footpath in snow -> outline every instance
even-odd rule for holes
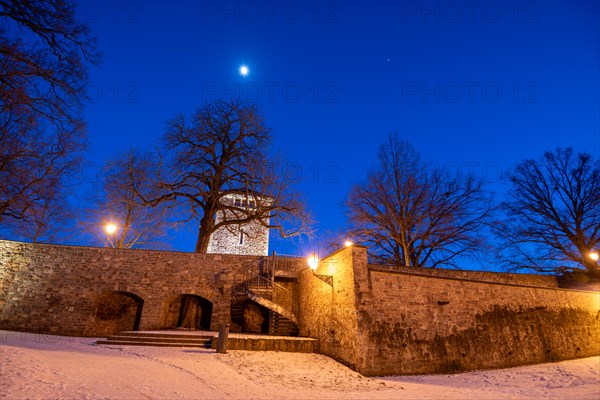
[[[0,331],[0,399],[246,399],[516,399],[600,399],[600,357],[499,370],[473,372],[451,375],[399,376],[375,378],[366,378],[327,357],[315,354],[231,351],[226,354],[218,354],[208,349],[111,346],[97,346],[94,338],[80,338]]]

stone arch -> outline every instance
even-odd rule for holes
[[[160,324],[160,329],[172,329],[181,328],[210,330],[211,322],[212,318],[213,302],[206,298],[196,294],[187,293],[183,293],[171,297],[163,302],[163,309]]]
[[[132,292],[120,291],[105,291],[98,295],[95,302],[95,317],[97,322],[99,334],[104,334],[111,335],[122,331],[139,330],[144,301],[141,297]]]

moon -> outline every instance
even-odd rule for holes
[[[245,76],[247,76],[249,73],[249,69],[246,65],[242,65],[239,69],[239,71],[240,75]]]

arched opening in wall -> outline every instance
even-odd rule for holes
[[[267,308],[251,300],[249,299],[242,301],[231,304],[231,326],[230,330],[233,332],[252,333],[258,333],[269,334],[270,310]]]
[[[197,329],[210,330],[212,315],[212,310],[213,306],[212,302],[198,295],[186,294],[178,296],[171,300],[166,302],[165,307],[164,317],[160,328],[168,329],[183,328],[193,330]]]
[[[142,298],[133,293],[121,291],[103,292],[96,300],[95,316],[97,321],[98,331],[105,334],[110,335],[123,331],[139,330],[144,301]]]

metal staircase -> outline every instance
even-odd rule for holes
[[[232,310],[232,321],[243,316],[244,309],[242,304],[245,299],[250,300],[269,310],[269,333],[275,335],[297,335],[297,303],[293,292],[276,281],[277,276],[292,280],[297,276],[296,265],[292,263],[282,263],[273,257],[262,260],[257,264],[244,266],[238,282],[234,287]]]

